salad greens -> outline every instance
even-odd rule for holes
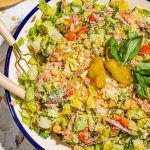
[[[35,131],[42,138],[47,139],[54,133],[63,142],[70,145],[75,150],[147,150],[150,146],[150,119],[149,115],[150,109],[149,96],[150,88],[150,31],[149,33],[150,23],[148,22],[149,10],[138,8],[130,10],[129,5],[125,0],[112,0],[106,5],[99,4],[98,0],[80,0],[66,1],[62,0],[51,6],[43,0],[39,0],[39,8],[42,13],[41,18],[34,20],[34,25],[28,31],[27,36],[27,46],[32,56],[29,60],[30,70],[21,74],[18,79],[20,86],[26,90],[26,96],[25,100],[16,99],[16,103],[20,105],[20,113],[22,118],[22,122]],[[26,43],[22,37],[18,42],[18,47]]]

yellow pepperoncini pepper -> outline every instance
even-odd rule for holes
[[[121,63],[114,60],[115,59],[111,59],[109,60],[105,63],[105,67],[110,71],[115,80],[119,81],[121,83],[128,85],[130,85],[133,81],[132,73],[131,73],[130,69],[123,64],[121,64]]]
[[[106,73],[103,61],[101,57],[97,56],[92,60],[92,61],[89,68],[88,77],[92,79],[96,85],[97,88],[103,88],[105,86],[106,80]]]

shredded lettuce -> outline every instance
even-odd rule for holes
[[[34,89],[34,85],[32,84],[31,86],[26,88],[26,100],[29,102],[34,102],[35,100],[35,94]]]

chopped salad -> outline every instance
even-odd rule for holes
[[[72,146],[74,150],[145,150],[150,148],[150,11],[145,9],[139,8],[130,9],[128,3],[123,0],[112,0],[106,5],[102,5],[96,0],[78,0],[68,1],[62,0],[55,5],[51,6],[43,0],[39,0],[39,8],[42,12],[41,18],[36,20],[34,26],[29,29],[27,36],[28,42],[27,46],[32,56],[28,62],[31,66],[30,70],[21,74],[18,79],[20,86],[26,90],[26,98],[23,100],[17,98],[16,101],[21,107],[20,113],[22,117],[22,122],[27,125],[40,136],[45,139],[49,138],[54,133],[61,141]],[[24,43],[23,38],[18,41],[18,47]]]

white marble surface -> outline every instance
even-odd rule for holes
[[[6,101],[4,90],[1,86],[0,89],[0,150],[31,150],[35,149],[24,137],[18,128],[13,120],[8,108]],[[0,17],[6,25],[8,29],[12,32],[16,29],[18,25],[27,14],[37,5],[38,1],[39,0],[26,0],[14,6],[0,11]],[[0,36],[0,72],[3,72],[4,70],[5,59],[8,47],[8,46]]]

